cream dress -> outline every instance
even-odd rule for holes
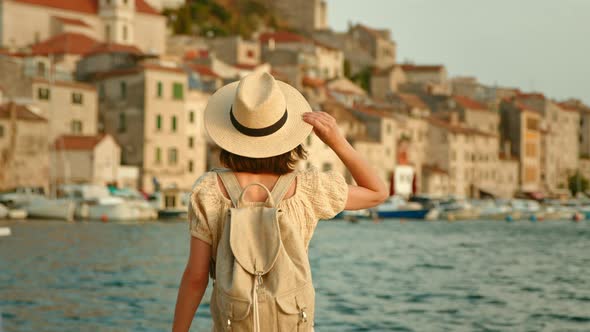
[[[307,249],[319,220],[330,219],[343,210],[346,203],[348,192],[348,186],[342,176],[335,171],[321,172],[313,167],[306,170],[298,172],[296,178],[296,187],[294,195],[281,201],[278,205],[287,215],[287,219],[298,224]],[[218,184],[217,174],[213,172],[207,172],[196,181],[193,188],[189,208],[189,227],[191,235],[211,245],[213,256],[216,252],[218,239],[221,233],[221,225],[223,217],[232,204],[230,200],[223,195]]]

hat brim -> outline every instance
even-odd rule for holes
[[[255,137],[246,135],[238,131],[231,123],[230,114],[231,107],[235,97],[239,81],[228,84],[218,90],[210,97],[204,112],[204,126],[207,133],[214,142],[223,149],[237,155],[253,158],[265,158],[280,155],[292,150],[302,143],[311,133],[313,127],[302,119],[302,113],[313,111],[305,98],[298,90],[287,84],[277,80],[278,85],[286,100],[288,116],[286,123],[276,132],[267,136]]]

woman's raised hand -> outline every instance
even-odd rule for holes
[[[313,126],[314,133],[328,146],[333,149],[338,146],[346,142],[345,138],[340,131],[336,121],[331,115],[325,112],[319,111],[312,112],[307,112],[303,114],[303,120]]]

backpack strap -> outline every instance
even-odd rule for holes
[[[242,189],[234,173],[228,170],[221,170],[216,169],[215,172],[219,175],[226,190],[231,200],[234,207],[237,207],[240,195],[241,195]]]
[[[276,207],[280,203],[289,189],[291,185],[297,174],[294,172],[289,172],[291,173],[284,174],[280,176],[275,184],[271,193]]]

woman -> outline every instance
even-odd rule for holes
[[[355,180],[356,185],[347,185],[343,177],[334,171],[320,172],[314,168],[298,172],[278,206],[290,219],[296,221],[301,241],[306,249],[319,219],[330,219],[343,210],[353,210],[373,207],[384,201],[388,195],[388,190],[372,168],[353,148],[339,131],[335,119],[325,112],[313,112],[304,97],[294,88],[285,83],[275,80],[269,73],[255,72],[236,82],[224,86],[211,97],[204,113],[205,127],[210,137],[222,150],[220,156],[221,162],[234,173],[241,188],[253,182],[258,182],[272,189],[280,176],[294,171],[296,162],[307,157],[301,143],[313,132],[339,157]],[[175,312],[173,331],[188,331],[195,313],[200,303],[208,283],[212,252],[216,251],[225,216],[232,203],[223,182],[215,172],[207,172],[196,181],[192,192],[189,213],[191,238],[189,258],[180,285]],[[251,187],[244,195],[247,201],[262,202],[267,199],[267,192],[261,187]]]

